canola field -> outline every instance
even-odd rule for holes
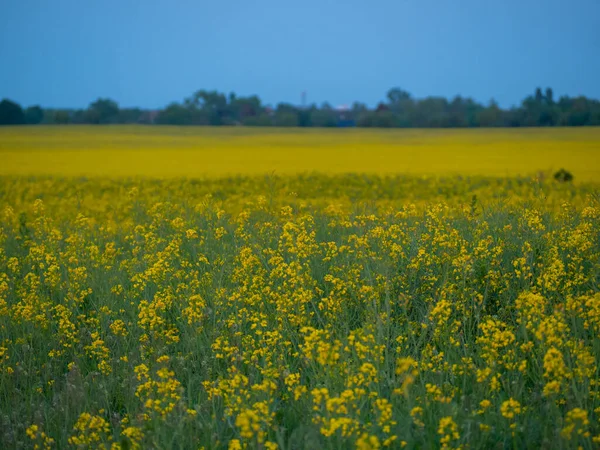
[[[282,129],[235,127],[140,127],[41,126],[33,128],[0,128],[0,175],[117,176],[131,177],[142,176],[159,178],[176,177],[197,178],[264,174],[293,175],[313,172],[331,174],[366,173],[383,175],[407,174],[439,176],[447,175],[512,177],[535,175],[539,172],[554,172],[563,167],[574,173],[578,181],[600,181],[600,128],[585,128],[433,130],[304,129],[298,128]]]
[[[71,128],[0,128],[0,448],[211,449],[558,448],[600,448],[600,130],[312,131],[305,134],[280,130],[69,127]],[[562,166],[574,174],[574,182],[555,182],[551,173]]]

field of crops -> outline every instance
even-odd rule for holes
[[[574,173],[578,181],[600,181],[600,128],[584,128],[433,130],[300,129],[238,128],[148,127],[121,126],[97,128],[87,126],[49,127],[15,128],[0,128],[0,175],[120,176],[175,177],[215,177],[272,173],[283,175],[316,172],[330,174],[345,174],[349,173],[486,176],[527,176],[548,171],[553,172],[563,167]]]
[[[355,131],[257,131],[245,129],[71,128],[0,129],[0,448],[212,449],[547,448],[600,448],[600,130]],[[551,173],[562,166],[574,173],[574,182],[555,182]]]

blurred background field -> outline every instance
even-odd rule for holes
[[[384,175],[398,174],[445,176],[489,176],[494,177],[537,176],[542,172],[550,174],[563,167],[575,175],[575,182],[600,181],[600,128],[570,129],[565,128],[426,130],[299,129],[232,127],[148,127],[140,126],[76,127],[42,126],[33,128],[9,127],[0,129],[0,175],[37,175],[127,177],[219,177],[235,175],[256,175],[272,173],[280,175],[313,173],[334,174],[360,173]]]

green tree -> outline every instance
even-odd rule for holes
[[[476,119],[478,126],[485,127],[498,127],[504,125],[502,111],[495,100],[491,99],[487,108],[480,109],[477,113]]]
[[[177,103],[171,103],[164,109],[160,111],[155,121],[157,124],[170,125],[193,125],[193,111],[188,107],[181,105]]]
[[[593,121],[593,102],[590,102],[586,97],[578,97],[574,98],[562,97],[559,102],[559,107],[562,111],[560,121],[562,125],[573,126],[597,125]]]
[[[359,115],[368,111],[368,108],[366,104],[359,102],[354,102],[351,109],[352,113],[355,118],[359,116]]]
[[[228,103],[225,95],[216,91],[199,90],[190,98],[186,100],[185,105],[189,110],[199,110],[203,114],[192,114],[198,117],[207,117],[209,125],[221,125],[230,123],[228,111]],[[234,99],[236,94],[232,94]]]
[[[228,110],[232,119],[238,122],[244,123],[247,118],[259,116],[263,111],[260,98],[255,95],[248,97],[237,97],[232,92],[230,95],[230,101]]]
[[[27,124],[37,124],[41,123],[44,118],[44,112],[41,107],[36,105],[37,106],[32,106],[27,108],[24,112],[24,119]]]
[[[140,108],[127,108],[123,109],[120,109],[115,122],[122,124],[126,124],[139,123],[142,116],[143,112]]]
[[[119,108],[116,102],[107,98],[99,98],[89,106],[85,114],[85,119],[87,123],[98,124],[106,124],[117,123],[119,114]]]
[[[547,89],[546,87],[545,101],[546,99],[547,104],[552,105],[554,104],[553,93],[553,92],[552,88],[548,87]]]
[[[391,88],[387,93],[388,104],[391,111],[398,113],[402,113],[412,101],[410,94],[406,91],[399,88]]]
[[[16,125],[25,123],[25,116],[22,109],[20,105],[12,101],[7,99],[3,99],[0,103],[0,125]]]
[[[279,103],[276,108],[276,112],[279,113],[291,113],[295,114],[297,113],[297,109],[294,105],[287,103]]]
[[[358,117],[357,124],[360,127],[387,128],[391,128],[397,126],[397,119],[395,115],[392,111],[386,110],[381,110],[377,111],[372,111],[366,112],[362,114]]]
[[[542,93],[542,91],[540,87],[537,87],[535,91],[535,94],[534,99],[536,103],[540,103],[544,101],[544,97]]]
[[[337,120],[334,111],[330,110],[313,110],[310,115],[310,121],[312,126],[317,127],[335,127],[337,124]]]
[[[243,124],[247,126],[272,126],[273,122],[272,118],[266,113],[263,113],[257,116],[250,116],[243,119]]]
[[[55,110],[53,114],[53,120],[52,118],[53,123],[58,124],[68,124],[70,121],[70,116],[68,111],[64,110]]]
[[[298,117],[297,113],[293,112],[277,112],[274,117],[274,121],[276,126],[281,127],[294,127],[298,126]]]

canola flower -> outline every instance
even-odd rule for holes
[[[563,185],[552,181],[514,178],[441,178],[315,175],[204,180],[30,178],[2,177],[0,197],[0,443],[1,448],[194,448],[253,449],[300,448],[596,448],[600,443],[600,291],[600,206],[596,184]]]

